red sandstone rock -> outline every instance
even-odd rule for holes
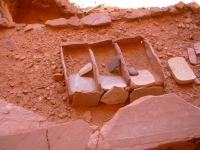
[[[63,81],[63,74],[57,73],[55,73],[54,76],[54,80],[57,81]]]
[[[172,15],[176,15],[182,13],[184,11],[182,9],[178,9],[174,6],[176,5],[170,5],[172,6],[168,6],[170,14]]]
[[[4,135],[18,133],[24,131],[22,132],[26,132],[32,130],[37,129],[41,127],[45,127],[51,125],[53,125],[54,124],[47,121],[46,120],[46,119],[36,114],[31,111],[29,111],[17,106],[15,106],[12,104],[10,104],[3,100],[0,100],[0,123],[0,135],[2,136]]]
[[[76,17],[72,17],[68,20],[68,24],[76,27],[80,26],[81,24],[80,20]]]
[[[192,2],[188,4],[188,5],[193,12],[198,13],[200,12],[200,8],[199,4],[196,3],[196,2]]]
[[[165,94],[164,93],[164,91],[163,87],[159,87],[153,86],[155,87],[147,87],[135,89],[132,91],[129,97],[130,97],[130,102],[133,102],[135,100],[145,96],[151,95],[156,96]]]
[[[124,88],[117,87],[113,87],[113,88],[106,92],[102,97],[100,101],[107,104],[115,104],[124,103],[128,98],[128,92],[123,89]]]
[[[7,27],[8,26],[8,22],[6,18],[0,18],[0,27]]]
[[[184,10],[185,8],[185,3],[181,1],[179,2],[175,5],[176,8],[180,10]]]
[[[155,17],[163,15],[163,12],[161,8],[157,7],[151,7],[150,10],[149,10],[152,16]]]
[[[127,19],[134,19],[132,20],[142,18],[146,18],[150,17],[151,14],[149,10],[145,9],[135,9],[137,10],[133,10],[131,14],[128,14],[124,17]]]
[[[48,129],[48,133],[49,145],[51,150],[62,150],[66,149],[73,150],[85,150],[85,148],[87,144],[92,133],[92,129],[88,124],[81,120],[77,120],[79,121],[70,122],[65,124],[55,126]]]
[[[148,149],[152,149],[161,150],[170,148],[171,146],[175,147],[179,144],[185,144],[185,149],[192,149],[186,141],[191,141],[200,137],[200,110],[174,94],[169,94],[161,96],[148,96],[141,98],[136,101],[125,107],[120,109],[113,118],[102,127],[100,133],[98,146],[97,150],[122,149],[141,150]],[[194,148],[199,142],[193,143]],[[176,149],[182,149],[181,147]]]
[[[45,25],[53,28],[60,28],[67,27],[68,23],[68,21],[64,18],[58,18],[60,19],[48,20],[45,22]]]
[[[109,13],[93,13],[89,15],[84,17],[84,18],[81,19],[82,23],[85,25],[92,26],[96,26],[107,25],[111,23],[111,20],[108,14]]]

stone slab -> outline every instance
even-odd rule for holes
[[[67,149],[72,150],[85,150],[85,148],[93,131],[91,127],[87,123],[82,120],[77,120],[79,121],[75,121],[64,124],[49,128],[48,131],[48,135],[50,150],[63,150]]]
[[[168,60],[168,65],[172,75],[176,82],[180,84],[187,84],[193,82],[196,77],[194,73],[186,61],[183,57],[175,57]]]
[[[139,74],[137,69],[133,67],[129,67],[131,68],[128,68],[128,71],[131,76],[135,76]]]
[[[93,64],[89,63],[87,64],[79,70],[79,75],[81,76],[91,71],[92,69],[92,65]]]
[[[118,87],[113,87],[113,88],[107,91],[102,97],[100,101],[106,104],[117,104],[124,103],[128,98],[129,93],[122,88]]]
[[[179,143],[183,143],[191,140],[200,138],[200,110],[188,103],[183,99],[174,94],[166,94],[168,95],[156,96],[148,96],[141,98],[126,106],[118,110],[114,117],[109,121],[101,128],[100,133],[98,145],[98,150],[106,150],[110,149],[121,150],[119,149],[134,150],[154,149],[158,150],[169,149],[176,147],[177,142]],[[186,150],[189,146],[189,143],[186,143]],[[196,145],[199,143],[197,141]]]
[[[94,91],[95,89],[95,81],[93,77],[89,76],[84,76],[80,77],[79,74],[73,74],[69,76],[69,85],[68,85],[70,89],[71,92],[82,91]]]
[[[108,90],[115,86],[118,87],[120,87],[125,88],[127,85],[123,78],[120,76],[100,76],[100,83],[102,87],[104,90]]]
[[[72,17],[68,20],[68,24],[72,26],[79,27],[77,26],[81,26],[81,24],[80,20],[76,17]]]
[[[190,63],[194,65],[198,64],[197,63],[197,59],[195,51],[193,48],[188,48],[187,50],[189,58]]]
[[[120,66],[120,60],[119,56],[117,56],[108,64],[108,68],[109,72],[110,72],[114,71],[116,67]]]
[[[131,80],[136,86],[140,87],[145,86],[149,86],[154,84],[155,82],[154,76],[147,70],[139,70],[138,73],[140,73],[136,76],[131,76]]]
[[[0,135],[0,149],[3,150],[56,150],[63,150],[67,149],[72,150],[85,150],[86,147],[91,135],[92,135],[93,129],[87,123],[82,120],[76,120],[78,121],[74,121],[49,127],[31,131],[29,132],[15,134],[9,135],[4,136]]]
[[[137,10],[133,10],[131,14],[124,15],[126,16],[124,17],[127,19],[135,20],[136,19],[143,18],[147,18],[151,16],[151,14],[149,10],[145,9],[135,9]]]
[[[110,15],[109,17],[108,13],[102,12],[104,13],[93,13],[89,15],[84,17],[84,18],[81,19],[81,22],[84,24],[82,25],[93,26],[98,26],[111,24],[112,21],[111,20]]]
[[[3,150],[49,150],[46,136],[47,130],[48,129],[41,129],[37,130],[29,132],[16,134],[12,135],[8,135],[4,136],[0,135],[0,149]]]
[[[164,90],[163,87],[153,86],[154,87],[150,87],[146,88],[148,87],[144,87],[136,89],[135,89],[131,92],[129,97],[130,99],[130,103],[133,102],[133,101],[145,96],[151,95],[155,96],[162,95],[164,94]]]
[[[199,55],[200,53],[200,42],[194,44],[194,49],[197,55]]]
[[[44,23],[46,24],[44,25],[54,28],[63,28],[68,26],[68,21],[64,18],[58,18],[60,19],[48,20]]]
[[[33,112],[14,105],[7,102],[1,99],[0,100],[0,134],[1,136],[11,134],[23,132],[25,132],[43,127],[45,127],[55,124],[47,121],[46,120],[46,119],[41,116],[38,115]]]

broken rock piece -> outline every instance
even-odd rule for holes
[[[196,65],[197,63],[197,59],[195,51],[193,48],[188,48],[187,53],[188,51],[189,60],[191,64]]]
[[[199,43],[195,43],[194,46],[195,51],[198,56],[200,53],[200,41]]]
[[[45,22],[45,25],[53,28],[60,28],[67,27],[68,23],[68,21],[64,18],[58,18],[60,19],[48,20]]]
[[[123,89],[124,88],[118,87],[113,87],[113,88],[106,92],[102,97],[100,101],[107,104],[117,104],[124,103],[128,98],[128,92]]]
[[[196,77],[194,73],[186,61],[183,57],[175,57],[168,60],[168,62],[169,68],[173,77],[177,83],[182,84],[186,84],[190,83],[194,81]]]
[[[129,70],[128,71],[130,75],[134,76],[138,75],[138,70],[136,68],[132,67],[131,67],[127,69]]]
[[[109,72],[111,72],[115,70],[115,68],[117,68],[120,64],[120,60],[119,56],[117,56],[108,64],[108,68]]]
[[[92,65],[93,64],[89,63],[87,64],[82,68],[79,70],[79,75],[81,76],[87,73],[92,70]]]
[[[153,84],[155,83],[155,79],[153,75],[147,70],[139,70],[138,73],[139,73],[138,76],[131,76],[131,80],[135,85],[140,87],[144,86],[148,86]]]

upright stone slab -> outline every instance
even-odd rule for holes
[[[200,110],[188,103],[183,99],[174,94],[169,94],[161,96],[147,96],[139,99],[119,110],[112,119],[103,126],[100,131],[99,141],[97,150],[109,150],[113,149],[118,150],[124,149],[125,150],[146,150],[144,149],[162,150],[170,148],[181,149],[193,150],[200,142],[199,140],[194,140],[200,138]],[[178,146],[182,146],[183,144],[183,148]]]
[[[200,53],[200,42],[196,43],[195,42],[194,47],[195,51],[198,56]]]
[[[189,58],[190,63],[194,65],[198,64],[197,63],[197,59],[195,51],[193,48],[188,48],[187,50]]]
[[[194,73],[186,61],[183,57],[175,57],[168,60],[168,65],[172,75],[177,83],[182,84],[187,84],[193,82],[196,77]]]

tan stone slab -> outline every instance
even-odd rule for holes
[[[139,71],[139,75],[135,76],[131,76],[131,80],[135,85],[140,87],[145,86],[153,85],[155,82],[154,76],[147,70],[139,70],[138,73]]]
[[[194,73],[186,61],[183,57],[175,57],[168,60],[168,62],[169,68],[173,77],[177,83],[182,84],[187,84],[193,82],[196,77]]]
[[[127,85],[121,76],[100,76],[100,81],[101,85],[104,90],[108,90],[114,87],[114,86],[119,87],[125,88]]]

